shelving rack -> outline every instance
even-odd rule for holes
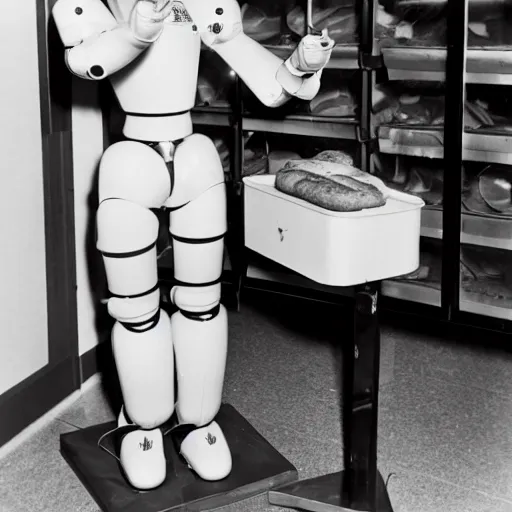
[[[278,133],[327,139],[353,141],[359,148],[359,166],[366,171],[372,172],[372,152],[391,155],[405,155],[439,160],[444,170],[443,207],[427,207],[423,210],[421,233],[425,240],[437,240],[442,246],[442,277],[439,286],[425,286],[411,281],[393,280],[382,283],[381,311],[407,312],[429,321],[436,319],[454,326],[468,326],[506,333],[512,332],[512,312],[483,304],[472,303],[461,291],[460,260],[461,244],[512,251],[512,223],[506,219],[477,214],[461,210],[462,162],[467,161],[512,165],[512,133],[502,131],[463,130],[465,84],[491,84],[512,85],[512,47],[476,48],[466,49],[467,1],[447,0],[447,43],[445,48],[387,47],[381,48],[366,36],[370,27],[360,26],[359,45],[337,45],[327,68],[333,72],[347,70],[360,74],[359,110],[357,119],[315,117],[308,114],[287,115],[279,118],[245,112],[241,81],[235,76],[232,108],[197,107],[193,112],[193,121],[197,127],[222,127],[230,132],[233,141],[232,168],[228,190],[229,234],[227,244],[226,282],[234,286],[238,301],[241,290],[251,288],[289,294],[311,299],[342,302],[353,295],[353,290],[325,290],[306,279],[244,250],[243,235],[243,196],[244,134],[248,132]],[[445,127],[383,125],[375,131],[372,111],[372,85],[377,70],[390,81],[417,80],[428,82],[441,81],[445,83]],[[430,146],[417,147],[401,143],[410,131],[430,134],[435,142]],[[374,20],[377,0],[358,2],[360,19]],[[266,45],[269,50],[283,58],[289,57],[294,48],[290,46]]]

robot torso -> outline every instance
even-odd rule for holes
[[[181,1],[174,0],[172,12],[165,21],[162,35],[140,57],[111,77],[111,82],[122,109],[127,113],[154,114],[158,115],[173,114],[190,110],[195,104],[201,41],[197,29]],[[110,8],[117,19],[127,17],[135,2],[134,0],[109,0]]]

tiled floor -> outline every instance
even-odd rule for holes
[[[467,346],[384,327],[382,331],[382,357],[379,428],[379,467],[385,478],[392,473],[388,486],[395,512],[512,512],[512,357],[508,352]],[[338,320],[315,308],[308,311],[313,322],[306,320],[306,310],[287,312],[280,309],[280,303],[245,304],[241,312],[230,314],[230,346],[224,399],[231,403],[284,455],[298,468],[301,479],[338,470],[342,465],[339,390],[340,353],[336,347],[340,333],[334,330]],[[106,421],[115,417],[99,385],[89,391],[56,420],[0,462],[0,512],[96,512],[98,508],[58,453],[59,433]],[[262,496],[224,508],[222,512],[275,511],[284,510],[269,505]]]

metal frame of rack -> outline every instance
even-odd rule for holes
[[[361,151],[360,167],[364,170],[371,170],[371,153],[376,150],[397,154],[414,154],[415,148],[395,148],[383,139],[376,138],[372,126],[372,80],[376,69],[383,64],[383,70],[392,80],[409,80],[446,81],[443,144],[426,151],[425,157],[442,159],[444,168],[451,171],[444,174],[443,210],[427,208],[423,212],[422,237],[442,240],[441,283],[437,289],[408,282],[394,280],[382,282],[381,311],[402,311],[428,320],[439,320],[444,324],[466,326],[503,333],[512,333],[512,310],[509,317],[505,311],[484,314],[484,308],[461,299],[459,267],[461,244],[469,244],[508,250],[512,248],[512,227],[510,238],[502,229],[507,220],[481,216],[461,211],[462,161],[470,160],[512,164],[512,155],[505,151],[510,139],[508,134],[486,134],[464,131],[463,110],[466,83],[485,83],[512,84],[512,51],[503,49],[466,49],[467,5],[455,0],[448,0],[447,19],[447,48],[384,48],[379,51],[369,35],[374,32],[362,23],[359,47],[348,45],[337,46],[329,65],[329,69],[359,69],[361,76],[361,97],[358,121],[322,122],[310,116],[290,116],[284,119],[267,119],[244,115],[241,85],[237,77],[232,112],[204,108],[196,109],[193,120],[198,124],[230,127],[235,140],[233,155],[232,180],[229,192],[232,230],[228,250],[232,261],[228,279],[235,287],[237,302],[244,287],[278,291],[280,283],[285,293],[313,299],[316,287],[301,278],[286,272],[261,270],[253,267],[250,254],[243,250],[243,219],[240,214],[243,210],[243,187],[242,178],[244,143],[243,131],[277,132],[355,140]],[[291,52],[292,48],[268,47],[283,58]],[[501,237],[491,233],[502,231]],[[373,0],[359,5],[373,4]],[[485,65],[479,60],[485,57]]]

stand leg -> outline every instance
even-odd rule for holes
[[[280,487],[269,492],[269,502],[276,505],[318,512],[364,511],[373,512],[393,512],[383,479],[377,469],[377,440],[380,338],[377,310],[378,283],[370,283],[356,288],[354,310],[354,333],[351,345],[347,349],[345,354],[344,415],[345,448],[346,470]]]

